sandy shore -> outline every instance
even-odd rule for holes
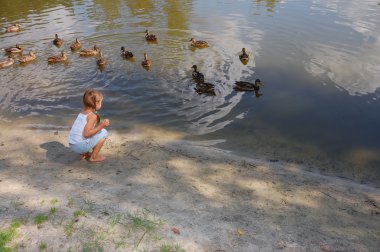
[[[23,127],[16,128],[3,124],[0,136],[0,228],[2,233],[11,230],[10,225],[17,222],[20,226],[14,229],[14,237],[3,246],[24,251],[203,251],[211,252],[280,251],[377,251],[380,246],[380,189],[333,177],[322,176],[305,171],[297,164],[244,159],[202,144],[181,141],[181,134],[141,128],[127,132],[110,131],[111,135],[103,151],[107,158],[106,162],[94,164],[79,160],[66,146],[67,130],[39,130]]]

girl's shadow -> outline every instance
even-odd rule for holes
[[[41,148],[46,150],[46,156],[49,161],[62,164],[70,164],[78,160],[78,155],[71,151],[70,148],[57,141],[54,141],[50,142],[44,143],[40,145]]]

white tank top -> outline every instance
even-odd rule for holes
[[[85,114],[79,113],[76,119],[73,124],[69,134],[68,140],[69,144],[75,144],[81,142],[83,142],[87,140],[83,135],[84,128],[87,122],[87,116],[93,112],[89,112],[91,113]]]

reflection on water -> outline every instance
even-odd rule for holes
[[[121,0],[25,1],[4,1],[0,10],[0,26],[4,28],[17,21],[24,29],[18,33],[0,33],[1,49],[20,43],[27,51],[34,50],[38,59],[26,65],[16,65],[0,71],[0,121],[36,120],[42,118],[46,124],[69,125],[80,107],[83,90],[89,87],[102,89],[106,99],[101,113],[113,121],[113,129],[121,130],[134,124],[152,124],[165,128],[188,133],[190,139],[208,140],[219,143],[219,146],[250,156],[258,156],[298,163],[310,160],[321,165],[326,172],[369,182],[380,181],[379,137],[380,120],[377,116],[380,79],[379,6],[375,0],[355,1],[338,0],[332,1],[310,0],[301,2],[268,0],[244,1],[156,0]],[[108,62],[104,69],[97,69],[97,57],[83,58],[68,48],[78,37],[84,48],[99,47]],[[194,90],[195,84],[191,77],[192,67],[195,63],[207,82],[215,84],[215,96],[198,95]],[[233,91],[235,81],[254,82],[259,77],[264,85],[259,93]],[[68,64],[49,65],[46,58],[60,53],[63,48],[68,54]],[[209,42],[210,46],[204,49],[191,49],[189,41],[192,37]],[[120,54],[121,45],[134,53],[135,61],[125,60]],[[148,43],[144,38],[146,29],[158,36],[158,43]],[[147,72],[141,65],[145,52],[154,62]],[[244,47],[250,55],[250,60],[243,65],[238,56]],[[53,40],[56,33],[65,40],[61,48],[54,47]]]

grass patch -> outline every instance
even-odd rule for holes
[[[0,250],[1,252],[5,252],[12,251],[11,249],[7,247],[7,244],[13,240],[13,239],[17,234],[17,229],[21,226],[21,222],[16,220],[13,220],[9,228],[2,230],[0,230]]]
[[[51,205],[54,205],[58,203],[58,199],[57,198],[53,198],[50,202]]]
[[[38,215],[34,217],[34,223],[38,225],[40,225],[46,221],[48,220],[48,216],[43,214],[38,214]]]
[[[86,211],[83,209],[79,210],[78,210],[73,213],[73,216],[76,218],[80,218],[78,217],[85,216],[86,215]]]
[[[117,224],[120,224],[122,222],[123,216],[122,214],[118,214],[114,216],[112,216],[108,219],[108,223],[113,227]]]
[[[73,207],[74,203],[74,199],[73,198],[69,198],[67,203],[66,206],[70,208]]]
[[[47,244],[42,242],[39,244],[39,251],[46,251],[47,249]]]
[[[71,234],[73,234],[75,230],[74,227],[75,221],[73,220],[71,221],[67,224],[64,226],[64,231],[66,236],[69,237],[73,235]]]
[[[56,207],[51,207],[49,213],[50,215],[54,216],[55,215],[57,211]]]
[[[168,244],[164,244],[160,246],[159,251],[160,252],[185,252],[185,250],[181,248],[178,244],[173,246]]]

